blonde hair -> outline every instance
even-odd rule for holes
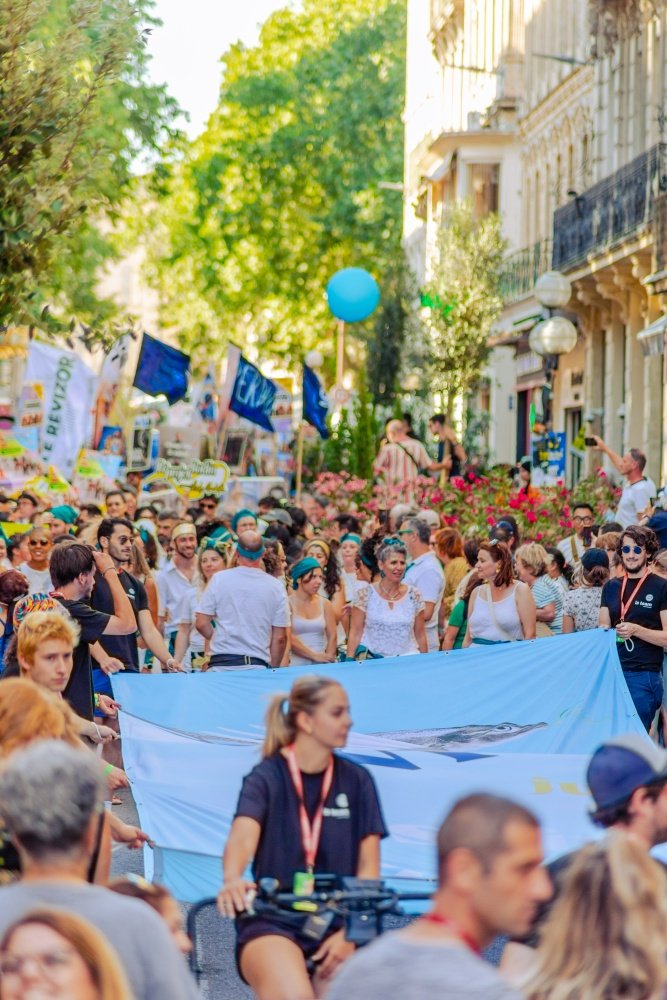
[[[328,689],[333,686],[340,687],[340,682],[320,675],[304,675],[293,683],[290,693],[278,693],[272,697],[265,716],[265,737],[262,748],[262,757],[269,757],[294,741],[298,732],[297,717],[301,711],[311,716],[324,698]]]
[[[29,912],[8,927],[0,943],[0,952],[6,952],[13,936],[19,929],[35,924],[48,927],[67,941],[75,950],[85,964],[96,989],[97,1000],[135,1000],[118,955],[106,941],[99,930],[80,917],[72,913],[44,907]]]
[[[546,572],[549,562],[549,555],[544,547],[540,544],[535,542],[521,544],[515,552],[515,559],[520,559],[525,567],[535,576],[541,576]]]
[[[589,845],[579,851],[564,877],[562,888],[545,925],[537,955],[537,969],[524,991],[528,1000],[571,1000],[576,997],[596,1000],[623,997],[634,1000],[648,1000],[662,996],[667,980],[667,881],[663,868],[647,854],[646,850],[622,832],[614,832],[598,843]]]
[[[619,532],[610,531],[608,532],[600,533],[595,540],[594,547],[609,551],[615,551],[621,533]]]
[[[17,656],[32,665],[38,647],[45,642],[57,640],[71,645],[72,649],[78,644],[80,633],[80,627],[73,619],[59,611],[36,611],[27,615],[20,625],[17,635]]]
[[[39,686],[30,680],[21,678],[9,678],[0,682],[0,758],[8,757],[14,750],[26,747],[37,740],[50,739],[63,740],[83,752],[85,748],[78,737],[75,716],[65,701],[45,688]]]

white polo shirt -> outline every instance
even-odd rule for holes
[[[160,604],[160,613],[166,616],[165,632],[173,633],[181,622],[180,613],[181,606],[185,606],[184,598],[196,590],[196,573],[191,582],[176,566],[171,559],[156,575],[155,579],[159,594]]]
[[[429,551],[423,554],[413,561],[406,571],[403,581],[416,587],[425,602],[433,602],[435,606],[432,616],[426,623],[426,632],[429,652],[437,651],[439,647],[438,634],[438,616],[445,585],[445,578],[441,564],[433,552]]]
[[[647,507],[651,498],[657,496],[657,488],[651,479],[646,476],[634,483],[625,485],[616,512],[616,520],[625,528],[629,526],[638,524],[638,514]]]
[[[196,610],[215,619],[216,625],[211,642],[211,654],[250,656],[270,663],[270,642],[273,627],[287,628],[291,622],[287,594],[284,584],[260,570],[247,567],[236,567],[215,574],[208,585]]]

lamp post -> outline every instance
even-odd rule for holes
[[[567,277],[557,271],[549,271],[541,275],[535,284],[534,295],[548,313],[548,317],[537,324],[531,331],[529,337],[529,347],[544,358],[545,384],[543,391],[543,423],[548,424],[551,419],[551,401],[554,374],[558,367],[559,356],[570,352],[577,345],[577,327],[564,315],[552,315],[552,310],[562,308],[569,302],[571,295],[571,284]]]

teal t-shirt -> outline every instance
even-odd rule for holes
[[[465,637],[467,624],[465,617],[465,602],[461,600],[455,604],[449,617],[448,624],[449,627],[457,626],[459,630],[454,643],[453,649],[461,649]]]

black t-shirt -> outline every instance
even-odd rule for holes
[[[449,478],[460,477],[461,473],[461,462],[454,451],[454,446],[447,440],[439,440],[437,447],[437,463],[442,462],[446,457],[450,457],[452,463],[449,472]],[[433,473],[436,477],[440,475],[440,472]]]
[[[662,626],[660,613],[667,609],[667,580],[651,573],[644,580],[625,616],[626,621],[654,630],[661,630]],[[622,668],[628,670],[645,670],[662,671],[664,649],[634,636],[630,645],[634,644],[634,649],[628,650],[624,641],[616,644]],[[608,607],[612,626],[616,626],[621,617],[620,610],[621,594],[624,580],[617,578],[607,581],[602,590],[601,607]],[[628,578],[624,589],[624,600],[628,601],[639,579]]]
[[[107,653],[123,662],[127,671],[132,672],[139,672],[139,663],[136,633],[127,635],[105,635],[99,640],[102,646]],[[149,608],[146,590],[142,583],[124,570],[118,573],[120,581],[131,603],[138,626],[138,612],[144,610]],[[92,607],[109,615],[114,615],[114,603],[109,585],[105,578],[97,573],[91,600]]]
[[[658,537],[661,548],[667,548],[667,511],[660,510],[656,510],[652,518],[647,521],[645,526],[652,529]]]
[[[100,639],[109,621],[109,615],[95,610],[83,602],[58,597],[57,599],[81,628],[81,633],[79,643],[74,650],[72,673],[63,694],[74,711],[83,718],[93,720],[93,695],[90,651],[88,645]]]
[[[304,871],[306,864],[300,825],[298,800],[284,755],[276,753],[256,766],[244,780],[235,815],[253,818],[261,825],[261,835],[253,863],[253,877],[256,881],[263,877],[276,877],[284,890],[291,892],[294,872]],[[332,786],[325,802],[321,835],[314,868],[316,873],[330,873],[343,876],[356,874],[360,841],[373,834],[384,837],[388,835],[373,779],[364,768],[335,754]],[[324,772],[314,775],[302,774],[306,809],[312,820],[319,801]]]

